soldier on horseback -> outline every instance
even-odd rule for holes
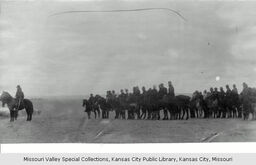
[[[176,97],[175,96],[174,88],[171,81],[168,82],[168,88],[169,86],[168,90],[168,94],[172,97]]]
[[[161,99],[166,95],[167,95],[167,88],[165,88],[163,83],[162,83],[159,85],[158,98]]]
[[[215,87],[213,92],[212,95],[213,93],[213,98],[219,100],[219,95],[218,88]]]
[[[250,89],[246,83],[244,81],[243,85],[243,89],[240,95],[241,95],[242,104],[244,113],[244,119],[248,119],[249,118],[249,114],[252,110],[251,103],[250,92],[251,94]]]
[[[93,95],[94,94],[90,94],[89,100],[88,100],[91,105],[93,105],[95,103],[95,99]]]
[[[233,88],[231,92],[234,94],[237,94],[238,96],[238,91],[235,84],[233,84]]]
[[[230,88],[229,89],[229,85],[226,85],[226,97],[229,98],[231,97],[231,92],[232,92]]]
[[[144,86],[142,88],[142,93],[140,97],[140,104],[142,112],[140,118],[145,119],[147,114],[148,106],[149,108],[148,102],[149,98],[148,97],[148,92]]]
[[[122,118],[125,119],[125,115],[126,103],[126,94],[125,94],[123,89],[120,90],[120,96],[119,94],[118,98],[120,105],[120,111],[118,115],[117,116]]]
[[[235,113],[238,113],[238,117],[241,117],[242,116],[241,107],[241,103],[239,97],[238,91],[235,84],[233,84],[233,88],[231,92],[231,98],[233,105],[232,107],[235,117],[237,117],[237,114]]]
[[[17,109],[20,109],[18,108],[23,107],[24,94],[21,87],[19,86],[21,85],[17,85],[17,89],[15,97],[17,101]]]

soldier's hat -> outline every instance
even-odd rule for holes
[[[21,88],[20,85],[17,85],[17,88]]]

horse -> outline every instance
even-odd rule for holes
[[[86,112],[88,116],[88,120],[89,118],[90,120],[91,116],[92,107],[87,99],[83,99],[83,103],[82,106],[85,107],[84,113],[85,112]]]
[[[190,117],[193,118],[197,117],[198,118],[203,116],[204,107],[203,105],[203,101],[204,101],[202,97],[199,96],[201,95],[195,95],[191,97],[190,102]]]
[[[137,117],[137,119],[140,119],[141,115],[140,114],[140,107],[141,107],[139,103],[140,102],[140,98],[137,96],[133,94],[131,94],[127,99],[127,103],[125,107],[125,109],[126,107],[128,111],[127,115],[128,113],[128,119],[135,119],[135,114]]]
[[[179,114],[178,113],[179,119],[184,119],[185,114],[186,116],[186,120],[188,120],[189,116],[190,99],[190,97],[185,95],[184,95],[179,95],[175,96],[175,99],[179,109],[178,108]]]
[[[106,102],[108,101],[104,98],[98,95],[97,97],[96,95],[96,103],[98,106],[102,111],[102,119],[108,119],[109,117],[109,112],[112,108],[110,104]]]
[[[218,112],[219,114],[219,110],[220,108],[218,99],[210,97],[207,97],[206,99],[206,103],[209,110],[209,114],[208,114],[209,116],[207,117],[211,117],[216,118],[219,116]]]
[[[252,119],[255,120],[256,118],[256,96],[240,96],[240,97],[242,104],[243,118],[244,120],[248,120],[249,119],[249,115],[251,112],[252,116]]]
[[[188,119],[189,115],[188,110],[189,112],[190,97],[188,96],[182,95],[178,95],[174,97],[173,97],[169,95],[165,95],[162,99],[158,100],[158,110],[164,109],[164,116],[163,120],[167,120],[169,119],[168,112],[169,110],[170,118],[171,119],[184,119],[185,114],[186,116],[186,120]]]
[[[19,104],[18,105],[18,100],[12,97],[9,93],[4,91],[1,95],[0,98],[0,102],[1,100],[3,107],[6,103],[8,107],[10,112],[10,122],[14,122],[12,121],[17,120],[18,112],[20,110],[21,110],[25,109],[27,114],[27,121],[31,121],[32,119],[32,115],[34,110],[33,105],[33,103],[28,99],[23,99],[23,103]]]

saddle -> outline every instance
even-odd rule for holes
[[[19,99],[15,99],[15,109],[18,110],[24,109],[24,101]]]

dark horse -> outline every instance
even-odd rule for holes
[[[3,92],[0,97],[0,101],[2,101],[2,105],[3,107],[6,103],[8,107],[10,112],[10,120],[11,122],[17,119],[19,109],[20,110],[21,110],[25,109],[27,114],[27,121],[31,121],[32,120],[32,116],[33,112],[34,111],[32,102],[28,99],[24,99],[23,102],[23,104],[18,105],[18,100],[14,98],[7,92]]]
[[[91,117],[91,115],[92,107],[87,99],[83,99],[83,103],[82,106],[85,107],[85,112],[87,112],[88,118],[89,120]]]
[[[83,99],[83,103],[82,106],[85,107],[85,113],[86,111],[88,115],[88,119],[92,118],[91,117],[91,112],[94,112],[95,120],[97,117],[97,115],[100,119],[100,110],[98,104],[96,103],[93,104],[88,101],[87,99]]]

